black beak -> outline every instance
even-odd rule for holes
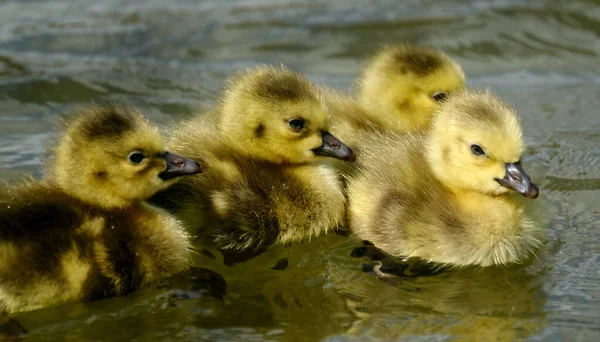
[[[185,158],[175,154],[167,152],[162,156],[166,162],[167,166],[166,170],[159,174],[159,178],[166,180],[177,177],[186,175],[190,175],[200,173],[202,169],[199,163],[193,160]]]
[[[531,180],[529,176],[523,169],[519,161],[518,163],[506,164],[505,166],[506,170],[506,174],[504,178],[500,179],[495,179],[503,186],[509,188],[513,190],[526,197],[534,199],[538,197],[539,193],[539,189]]]
[[[355,161],[356,157],[353,151],[334,136],[328,132],[322,132],[322,146],[312,150],[316,155],[325,156],[347,161],[351,162]]]

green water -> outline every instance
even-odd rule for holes
[[[361,242],[333,234],[289,247],[278,247],[247,262],[226,266],[220,253],[200,254],[196,263],[221,275],[228,285],[224,297],[216,276],[200,272],[119,298],[64,306],[14,315],[31,333],[24,340],[170,341],[243,341],[500,340],[595,341],[600,330],[600,62],[600,3],[596,1],[544,1],[316,0],[108,1],[0,1],[0,180],[13,179],[23,172],[39,174],[42,154],[54,134],[58,116],[88,101],[123,101],[139,107],[154,121],[166,126],[211,106],[225,77],[241,67],[263,62],[281,62],[318,82],[348,90],[364,58],[382,43],[406,41],[435,46],[447,52],[463,66],[471,86],[491,88],[515,106],[522,116],[528,149],[525,163],[541,190],[540,201],[547,207],[549,244],[534,264],[509,268],[470,269],[382,282],[361,271],[364,260],[350,255]]]

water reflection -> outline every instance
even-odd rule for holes
[[[330,274],[330,278],[339,288],[345,297],[348,308],[357,317],[347,334],[356,337],[376,336],[384,340],[420,336],[442,336],[478,340],[484,337],[493,340],[511,340],[525,338],[541,330],[546,324],[544,307],[546,303],[546,296],[542,290],[543,280],[547,272],[534,265],[520,265],[509,267],[502,267],[447,269],[434,269],[434,272],[423,272],[425,265],[412,264],[409,268],[420,270],[422,275],[414,274],[410,276],[393,276],[373,281],[371,273],[364,273],[350,278],[351,270],[336,270]],[[388,271],[394,266],[387,264]],[[406,271],[406,264],[400,268]]]

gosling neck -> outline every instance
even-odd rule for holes
[[[49,181],[65,193],[70,196],[88,205],[98,207],[107,210],[121,210],[139,205],[143,201],[139,199],[124,198],[116,195],[122,192],[114,184],[101,179],[97,179],[97,175],[82,172],[75,174],[72,172],[55,167],[52,171]]]
[[[425,156],[428,165],[434,177],[443,184],[447,186],[452,183],[449,176],[444,172],[447,162],[447,150],[442,144],[441,140],[437,138],[433,126],[433,128],[427,131],[424,141],[425,151]]]
[[[103,184],[98,184],[98,186],[81,185],[77,180],[57,180],[57,186],[67,194],[76,199],[91,206],[99,207],[105,210],[123,210],[141,205],[143,201],[138,199],[134,200],[121,198],[115,195]]]

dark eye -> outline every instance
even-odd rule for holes
[[[478,146],[480,145],[473,144],[472,146],[471,144],[471,150],[474,155],[479,156],[484,156],[485,154],[485,152],[482,147]]]
[[[293,119],[289,121],[289,126],[293,129],[298,131],[303,129],[305,126],[305,120],[300,118],[296,118],[298,119]]]
[[[128,155],[128,159],[131,163],[136,164],[140,164],[145,158],[144,154],[140,151],[133,151]]]
[[[439,102],[445,100],[447,97],[447,93],[443,91],[439,91],[432,94],[432,97],[434,100]]]

